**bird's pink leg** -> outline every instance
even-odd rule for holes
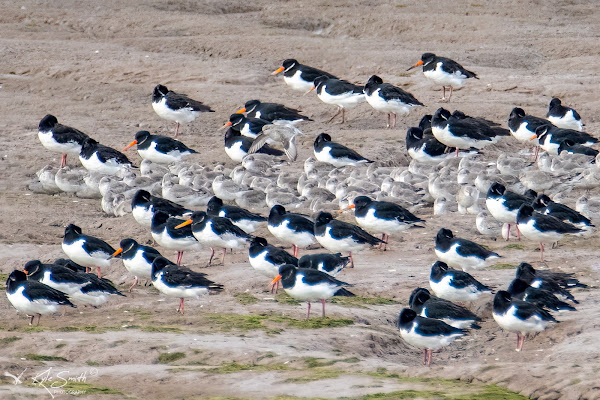
[[[328,123],[332,122],[335,118],[336,117],[338,116],[343,109],[342,108],[338,108],[338,109],[335,115],[329,120],[326,122]]]
[[[539,152],[539,148],[540,148],[539,146],[535,146],[535,152],[534,161],[537,161]]]
[[[394,113],[392,113],[392,123],[391,127],[392,129],[395,128],[397,115]]]
[[[390,128],[391,126],[391,113],[388,113],[387,116],[387,126],[385,127]]]
[[[460,148],[456,147],[456,156],[458,159],[459,155],[459,149]]]
[[[177,310],[177,312],[180,312],[183,316],[184,312],[184,298],[180,298],[180,302],[179,306]]]
[[[227,249],[225,248],[223,248],[223,252],[222,259],[221,261],[224,266],[224,260],[226,252]]]
[[[520,231],[518,227],[518,224],[516,224],[515,227],[517,231],[517,240],[519,240],[520,242],[521,236]]]
[[[60,168],[62,168],[67,165],[66,164],[67,154],[62,154],[61,165],[60,163]]]
[[[445,96],[446,88],[447,87],[443,86],[443,94],[442,101],[446,100]]]
[[[543,258],[544,252],[544,247],[543,242],[540,242],[540,247],[541,257],[541,261],[544,262],[544,256]]]
[[[432,350],[430,349],[428,349],[426,350],[427,354],[427,361],[426,365],[429,366],[430,366],[432,358]]]
[[[506,241],[509,241],[510,237],[510,228],[511,224],[508,224],[507,236]]]
[[[136,275],[132,285],[127,289],[129,290],[127,291],[132,292],[132,288],[137,285],[138,281],[138,277]]]
[[[311,303],[309,302],[307,302],[307,320],[309,319],[311,307]]]
[[[322,307],[322,316],[324,319],[325,315],[325,299],[321,299]]]
[[[176,126],[175,137],[179,136],[178,135],[179,128],[180,124],[177,122],[176,121]]]
[[[183,251],[178,251],[177,258],[177,265],[181,265],[182,255],[183,257]]]
[[[453,86],[450,86],[450,94],[448,98],[448,101],[449,103],[453,92]]]
[[[345,122],[345,108],[342,108],[342,124],[346,123]]]
[[[427,349],[424,349],[423,351],[424,357],[423,361],[426,366],[427,362]]]
[[[97,274],[98,278],[101,278],[101,267],[98,266],[97,269]]]
[[[352,252],[349,252],[350,264],[350,268],[354,268],[354,264],[353,259]]]
[[[211,247],[211,255],[209,259],[208,265],[211,265],[212,260],[214,256],[215,250],[214,252],[214,248]]]
[[[294,257],[298,257],[298,245],[297,247],[294,243],[292,246],[293,255]]]

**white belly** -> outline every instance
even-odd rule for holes
[[[530,332],[539,332],[544,330],[548,323],[547,321],[543,321],[540,317],[534,316],[526,320],[522,320],[516,317],[515,312],[515,307],[511,305],[505,314],[500,315],[494,312],[493,317],[500,327],[511,332],[518,332],[524,334]]]
[[[311,302],[330,298],[340,289],[335,285],[324,282],[316,285],[308,285],[300,282],[301,278],[298,274],[296,277],[296,282],[293,288],[289,289],[285,289],[286,293],[298,300]]]
[[[88,160],[80,156],[79,157],[81,163],[88,171],[93,172],[100,174],[107,175],[115,175],[121,168],[121,164],[117,163],[114,159],[107,160],[106,163],[101,162],[97,156],[97,153],[94,153]]]
[[[482,268],[486,267],[487,261],[498,258],[495,256],[491,256],[485,260],[474,256],[470,256],[466,257],[459,255],[456,250],[459,244],[455,243],[447,252],[443,252],[435,248],[435,252],[439,259],[447,264],[452,267],[460,268],[464,270]]]
[[[225,151],[228,156],[234,161],[237,162],[241,162],[242,160],[247,154],[242,148],[242,143],[243,142],[239,141],[229,148],[225,146]]]
[[[560,233],[554,232],[543,232],[539,231],[534,228],[534,222],[531,218],[526,224],[518,224],[518,228],[522,235],[529,239],[534,240],[540,242],[555,242],[562,239],[564,235]]]
[[[268,224],[268,229],[274,236],[283,241],[294,244],[298,247],[303,248],[307,247],[315,243],[315,237],[312,233],[308,232],[304,232],[298,233],[294,231],[288,227],[289,221],[285,220],[279,225],[274,227]]]
[[[432,80],[437,84],[443,86],[451,86],[455,88],[461,88],[465,81],[467,77],[458,71],[453,74],[450,74],[443,71],[441,65],[439,61],[435,69],[430,71],[423,71],[425,77]]]
[[[459,289],[451,287],[452,277],[448,275],[445,275],[440,282],[435,282],[429,279],[429,284],[436,296],[454,302],[468,302],[476,300],[482,293],[473,286],[469,286]]]
[[[275,278],[278,274],[279,266],[275,266],[275,265],[267,261],[266,258],[267,250],[261,252],[254,257],[249,257],[249,263],[255,270],[271,279]]]
[[[431,336],[422,336],[415,333],[414,323],[409,330],[404,329],[400,329],[401,336],[406,342],[416,347],[421,348],[427,349],[436,350],[443,347],[448,345],[456,339],[462,335],[458,333],[446,336],[439,335]]]
[[[531,141],[531,137],[535,134],[528,129],[527,130],[528,123],[524,122],[523,121],[516,131],[510,130],[511,133],[513,137],[522,142],[529,143],[533,145],[538,146],[539,145],[539,141],[537,138]]]
[[[375,210],[370,209],[364,217],[355,217],[358,224],[364,229],[375,234],[380,234],[384,233],[389,234],[397,233],[408,229],[410,225],[401,222],[397,220],[389,220],[379,219],[375,217]]]
[[[6,293],[7,297],[10,302],[17,310],[25,313],[29,315],[36,314],[49,314],[54,313],[58,310],[59,306],[55,303],[47,300],[41,299],[30,301],[23,295],[24,287],[20,287],[12,294]]]
[[[359,251],[369,247],[368,243],[359,243],[353,240],[349,237],[338,240],[331,237],[330,232],[331,228],[327,226],[325,233],[321,236],[315,236],[317,240],[323,247],[332,252],[348,252]]]
[[[318,161],[324,162],[332,165],[337,168],[342,167],[348,165],[356,166],[360,164],[363,164],[367,162],[366,160],[357,161],[346,158],[336,158],[332,157],[330,152],[331,148],[325,145],[320,152],[314,151],[315,157]]]
[[[301,72],[296,70],[296,73],[290,77],[284,76],[285,83],[293,89],[298,91],[307,92],[313,88],[313,83],[304,81],[300,78]]]
[[[85,267],[100,267],[105,268],[110,266],[110,256],[103,252],[96,252],[89,254],[83,249],[83,245],[84,239],[80,239],[70,244],[62,243],[62,248],[65,253],[72,261]]]
[[[583,131],[583,124],[580,120],[576,120],[573,115],[573,113],[570,109],[563,118],[553,117],[548,117],[548,119],[551,123],[560,128],[567,129],[571,129],[579,131]]]
[[[79,155],[81,149],[81,145],[73,142],[69,142],[62,144],[55,141],[50,131],[46,132],[38,131],[38,137],[43,146],[47,149],[52,151],[59,152],[64,154]]]
[[[351,108],[365,101],[365,95],[362,93],[358,93],[350,92],[339,95],[332,96],[326,92],[326,85],[324,85],[318,94],[319,99],[325,103],[328,104],[336,105],[342,108]]]
[[[123,263],[125,267],[130,273],[139,278],[151,278],[151,271],[152,269],[151,264],[149,264],[143,256],[143,251],[139,250],[132,259],[122,259]]]
[[[152,207],[151,205],[148,209],[147,209],[143,207],[140,206],[132,208],[132,214],[135,220],[141,225],[147,227],[151,227],[151,223],[153,215],[154,214],[150,211]]]
[[[497,220],[501,222],[506,223],[512,224],[516,223],[517,210],[513,211],[509,211],[504,207],[502,199],[495,199],[488,198],[486,201],[486,206],[492,216]]]
[[[376,110],[381,112],[392,113],[402,115],[408,115],[412,107],[408,105],[397,100],[390,100],[386,101],[379,95],[380,89],[378,89],[370,95],[365,95],[366,101]]]
[[[156,151],[156,144],[154,141],[149,148],[145,149],[139,149],[138,147],[138,152],[142,159],[161,164],[168,164],[181,161],[183,154],[178,151],[172,151],[168,153],[164,153]]]
[[[193,234],[196,239],[202,244],[208,247],[215,247],[231,249],[238,249],[243,247],[246,242],[243,238],[238,237],[230,233],[226,233],[220,236],[215,233],[212,228],[212,220],[206,223],[204,230],[198,231],[194,231]]]
[[[197,250],[201,249],[200,243],[194,238],[190,237],[175,239],[166,234],[166,229],[159,234],[152,232],[152,237],[159,245],[168,249],[179,251],[193,250]]]
[[[166,98],[163,97],[160,102],[157,103],[153,102],[152,105],[155,112],[162,118],[180,123],[186,123],[194,121],[199,114],[199,111],[194,111],[189,107],[184,108],[177,110],[173,110],[169,109],[166,105]]]
[[[152,282],[156,289],[162,293],[168,296],[183,298],[188,298],[192,297],[197,298],[204,295],[208,295],[208,289],[205,287],[171,287],[163,283],[163,281],[161,280],[163,272],[161,270],[155,277]]]

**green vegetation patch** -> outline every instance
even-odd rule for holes
[[[57,356],[42,355],[40,354],[29,353],[24,356],[27,360],[40,361],[68,361],[66,358]]]
[[[157,361],[159,363],[164,364],[168,364],[179,360],[186,357],[186,354],[182,352],[174,352],[172,353],[163,353],[158,356]]]
[[[239,303],[243,305],[247,305],[256,304],[259,300],[259,299],[252,295],[248,293],[239,293],[234,295],[234,297]]]
[[[512,269],[516,269],[517,266],[512,264],[504,263],[499,263],[487,268],[490,270],[501,270]]]

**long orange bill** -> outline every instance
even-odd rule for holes
[[[423,61],[421,60],[419,61],[415,64],[406,70],[408,71],[412,69],[421,65],[423,65]]]
[[[27,275],[28,275],[28,271],[25,269],[22,271]]]
[[[123,252],[123,250],[124,249],[120,248],[119,249],[115,251],[112,255],[112,257],[114,257]]]
[[[188,225],[192,224],[193,221],[192,220],[188,220],[176,226],[175,229],[179,229]]]
[[[244,107],[242,108],[237,111],[236,110],[236,114],[246,113],[244,112],[246,112],[246,108]]]
[[[274,280],[270,283],[270,285],[274,285],[275,284],[280,280],[282,279],[282,276],[281,275],[277,275]]]
[[[282,72],[285,68],[283,66],[281,67],[280,67],[271,73],[270,75],[276,75]]]
[[[306,92],[303,94],[306,95],[312,91],[316,89],[316,86],[314,86]]]
[[[339,209],[338,212],[339,213],[341,213],[345,211],[350,209],[354,209],[355,207],[355,205],[353,204],[343,209]]]
[[[233,124],[229,121],[223,125],[220,129],[224,129],[232,125]]]
[[[124,151],[132,147],[132,146],[137,144],[138,143],[137,140],[135,140],[133,141],[122,150],[123,151]]]
[[[529,140],[533,140],[538,138],[537,135],[533,135],[532,138],[531,136]]]

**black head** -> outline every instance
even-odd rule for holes
[[[548,196],[544,194],[540,194],[535,198],[534,203],[533,201],[534,206],[541,208],[543,207],[547,207],[552,201]]]
[[[330,79],[329,77],[325,76],[320,76],[316,78],[315,78],[313,82],[313,85],[317,88],[318,88],[322,85],[328,80]]]
[[[250,242],[251,246],[257,246],[264,247],[268,246],[268,243],[266,239],[262,237],[253,237]]]
[[[8,286],[13,282],[27,281],[27,275],[22,271],[18,270],[14,270],[8,277],[7,281],[6,282],[6,286]]]
[[[64,236],[66,236],[72,234],[78,235],[82,234],[82,229],[79,227],[73,224],[69,224],[65,229],[65,233]]]
[[[420,128],[424,131],[431,128],[431,123],[433,116],[429,114],[427,114],[422,117],[419,123],[419,128]]]
[[[354,198],[354,204],[356,209],[360,208],[365,207],[372,203],[373,201],[372,199],[367,196],[358,196]]]
[[[372,75],[367,82],[365,86],[367,88],[377,85],[379,85],[383,83],[383,81],[380,77],[376,75]]]
[[[501,290],[496,293],[493,303],[494,310],[498,309],[499,310],[506,310],[510,304],[512,300],[512,297],[510,293],[506,291],[502,290]]]
[[[158,225],[166,223],[170,216],[169,214],[163,211],[160,210],[155,212],[152,218],[152,225]]]
[[[434,61],[436,57],[437,56],[433,53],[425,53],[421,55],[421,60],[423,63],[423,65],[426,65]]]
[[[438,232],[436,236],[436,240],[446,240],[454,238],[453,234],[451,230],[445,228],[441,228]]]
[[[137,241],[131,238],[127,238],[122,240],[121,239],[119,246],[122,250],[123,248],[123,253],[126,253],[134,248],[139,245]]]
[[[149,131],[142,130],[144,131],[138,131],[135,135],[135,140],[136,140],[138,145],[142,143],[148,139],[151,135]]]
[[[466,114],[463,112],[459,110],[455,110],[452,114],[452,117],[456,119],[463,119],[467,118]]]
[[[242,124],[246,121],[246,117],[242,114],[231,114],[229,119],[229,123],[230,121],[232,127],[237,126]]]
[[[535,131],[535,134],[540,141],[541,142],[543,142],[542,138],[547,135],[551,127],[551,126],[547,124],[543,124],[543,125],[538,126]]]
[[[229,127],[225,133],[224,138],[225,142],[234,137],[241,136],[242,136],[239,130],[234,129],[236,128],[230,127]]]
[[[409,306],[413,309],[417,308],[421,306],[431,298],[431,294],[430,293],[427,289],[423,288],[414,289],[409,298]]]
[[[87,149],[98,145],[100,143],[94,139],[90,137],[87,137],[84,141],[82,145],[82,151],[85,149]]]
[[[535,279],[536,273],[535,269],[528,263],[522,262],[524,263],[519,264],[516,269],[516,278],[523,280],[528,283],[529,283]]]
[[[569,150],[570,147],[575,146],[576,143],[573,141],[569,139],[564,139],[560,144],[558,149],[558,153],[559,155],[562,151],[566,151]]]
[[[147,191],[142,189],[143,190],[138,190],[135,194],[132,202],[133,204],[137,204],[145,202],[149,202],[151,198],[151,194]]]
[[[254,99],[255,100],[250,100],[245,103],[244,107],[246,111],[247,112],[251,112],[262,103],[258,100]]]
[[[320,133],[315,140],[314,144],[316,145],[320,143],[327,142],[331,142],[331,136],[326,133]]]
[[[525,111],[521,108],[515,107],[511,112],[509,118],[509,120],[526,117],[525,116]]]
[[[212,215],[218,215],[218,213],[220,209],[223,205],[223,203],[222,199],[218,198],[217,196],[213,196],[209,201],[207,204],[207,214]]]
[[[432,265],[431,272],[431,277],[432,277],[436,278],[441,276],[446,272],[447,272],[449,268],[447,264],[441,261],[437,261]]]
[[[283,206],[279,205],[276,205],[272,207],[270,211],[269,218],[273,217],[274,216],[281,216],[286,214],[287,212],[285,208]]]
[[[191,219],[194,223],[201,222],[202,222],[207,216],[206,212],[202,211],[194,211],[191,215]]]
[[[289,279],[294,277],[297,271],[297,267],[291,264],[284,264],[279,267],[279,275],[281,275],[283,281],[289,280]]]
[[[158,99],[159,99],[167,94],[169,91],[166,86],[160,85],[160,84],[156,86],[153,91],[153,100]]]
[[[529,189],[522,195],[525,197],[532,200],[536,198],[538,194],[537,192],[531,189]]]
[[[315,225],[324,225],[328,223],[334,219],[331,213],[325,212],[320,212],[317,216],[315,221]]]
[[[529,284],[523,280],[517,278],[512,281],[509,286],[507,290],[511,295],[512,296],[516,296],[525,291],[529,286]]]
[[[287,59],[282,62],[282,65],[286,71],[290,69],[299,64],[297,60],[293,59]]]
[[[432,119],[439,119],[448,120],[451,116],[452,114],[447,110],[442,107],[440,107],[434,114]]]
[[[501,196],[505,194],[506,188],[501,183],[495,182],[489,187],[488,192],[488,196],[492,195],[495,196]]]
[[[532,216],[534,211],[533,207],[527,204],[523,204],[519,209],[517,215],[517,220],[528,217]]]
[[[412,141],[418,141],[422,139],[424,135],[423,130],[419,127],[412,127],[408,129],[406,139],[407,142]]]
[[[26,263],[23,268],[24,273],[29,276],[34,274],[41,270],[43,266],[43,265],[40,260],[31,260]]]
[[[404,308],[399,315],[398,326],[399,328],[411,322],[417,317],[417,313],[409,308]]]
[[[154,259],[152,263],[152,276],[154,277],[155,274],[164,268],[169,265],[173,265],[173,263],[167,259],[161,256],[159,256]]]
[[[45,132],[53,128],[58,122],[56,117],[52,115],[49,114],[44,117],[41,120],[39,124],[39,131]]]
[[[553,98],[550,102],[549,105],[549,109],[551,109],[558,106],[561,106],[561,100],[557,98]]]

